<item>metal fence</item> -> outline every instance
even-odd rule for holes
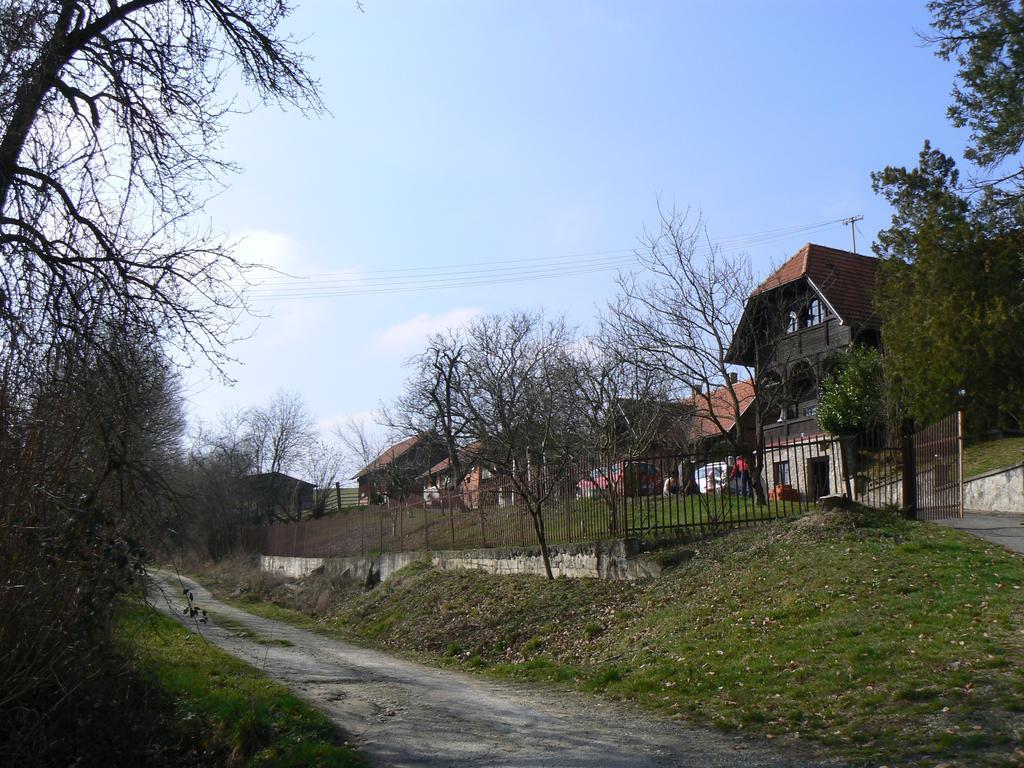
[[[793,516],[812,508],[821,496],[844,495],[870,507],[904,506],[907,454],[899,436],[878,430],[852,439],[821,435],[768,443],[761,455],[759,474],[750,458],[748,476],[725,450],[700,454],[665,453],[623,460],[586,459],[550,485],[541,516],[549,545],[617,538],[647,539],[709,532]],[[430,488],[420,494],[296,523],[244,528],[241,541],[248,552],[311,557],[357,555],[398,551],[530,546],[536,543],[535,520],[511,481],[481,473],[474,485],[456,493]],[[917,469],[935,480],[930,487],[946,492],[939,469],[922,469],[923,460]]]
[[[912,469],[914,493],[913,505],[918,519],[930,520],[963,517],[963,413],[956,413],[916,433],[912,440]]]

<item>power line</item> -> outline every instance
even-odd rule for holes
[[[797,234],[802,231],[808,231],[833,225],[842,221],[837,219],[813,224],[797,225],[732,236],[718,239],[715,243],[722,247],[742,247],[745,241],[756,242],[769,237]],[[608,256],[618,254],[632,254],[636,252],[636,247],[632,247],[555,256],[525,257],[517,259],[502,260],[501,264],[510,265]],[[366,270],[360,270],[360,274],[412,273],[438,270],[493,266],[499,262],[493,261],[467,262],[416,267],[383,268]],[[278,279],[287,282],[319,277],[329,277],[339,274],[337,271],[302,275],[283,275]],[[703,251],[708,249],[707,245],[701,244],[696,250]],[[266,282],[273,282],[272,278]]]
[[[401,268],[384,268],[351,272],[328,272],[299,276],[281,275],[256,282],[245,291],[253,300],[266,301],[375,295],[536,281],[618,270],[637,263],[637,249],[622,248],[549,257],[529,257],[500,261],[489,261]],[[706,254],[715,248],[733,251],[788,239],[800,234],[828,228],[844,223],[840,218],[818,223],[785,227],[723,238],[712,244],[703,244],[694,249],[696,255]]]

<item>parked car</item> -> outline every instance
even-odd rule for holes
[[[624,464],[619,462],[607,467],[598,467],[577,483],[576,494],[578,498],[597,498],[611,486],[619,496],[637,496],[661,494],[662,475],[658,467],[647,462],[637,461],[629,461]]]
[[[730,466],[724,462],[713,462],[696,467],[695,477],[698,488],[701,493],[713,493],[722,492],[727,489],[733,493],[740,493],[740,482],[738,478],[729,479]]]
[[[426,486],[423,491],[423,500],[426,506],[432,506],[439,505],[441,501],[441,493],[439,488],[436,484],[430,486]]]
[[[729,478],[730,466],[724,462],[713,462],[695,468],[695,477],[698,488],[701,493],[717,493],[726,492],[738,495],[742,493],[741,481],[739,477]],[[763,478],[761,485],[764,490]]]

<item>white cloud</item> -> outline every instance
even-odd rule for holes
[[[276,277],[270,270],[275,270],[289,274],[301,273],[308,265],[303,264],[300,250],[294,240],[287,233],[259,230],[236,232],[233,238],[237,242],[236,255],[243,262],[269,268],[267,270],[259,269],[253,279]]]
[[[375,351],[396,354],[407,354],[417,351],[428,336],[450,329],[464,326],[481,313],[481,308],[455,308],[445,313],[436,315],[428,313],[422,313],[402,322],[387,328],[375,335]]]

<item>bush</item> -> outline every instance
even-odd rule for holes
[[[837,370],[825,379],[821,387],[817,409],[817,423],[824,431],[842,435],[851,435],[860,433],[881,421],[884,414],[883,405],[885,401],[883,364],[880,353],[871,347],[851,346],[845,353]]]

